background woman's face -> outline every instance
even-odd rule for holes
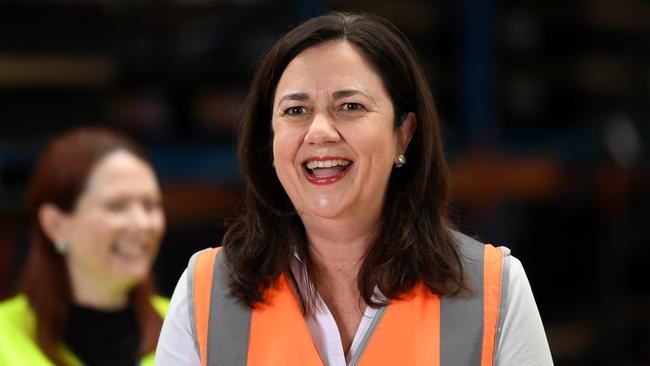
[[[82,275],[84,283],[93,283],[120,291],[129,290],[147,276],[158,249],[165,226],[164,214],[161,204],[161,194],[155,174],[149,165],[128,152],[118,151],[105,156],[92,170],[84,190],[78,199],[75,209],[65,220],[65,238],[69,243],[70,249],[66,259],[72,281],[78,283]]]
[[[314,217],[341,218],[358,215],[378,216],[382,209],[388,180],[398,148],[398,140],[394,122],[393,106],[380,78],[362,55],[354,46],[342,41],[332,41],[305,50],[292,60],[280,78],[275,94],[272,120],[274,165],[279,179],[304,222]]]

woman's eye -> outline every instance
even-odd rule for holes
[[[285,115],[293,116],[297,116],[303,114],[307,112],[306,108],[304,107],[296,106],[298,107],[291,107],[287,108],[284,112]]]
[[[115,212],[119,212],[125,210],[127,206],[127,203],[123,201],[110,201],[105,204],[105,208],[110,211]]]
[[[341,110],[345,111],[349,111],[353,112],[356,111],[360,111],[364,109],[364,108],[361,104],[357,103],[345,103],[340,106]]]
[[[149,212],[162,207],[162,205],[160,201],[146,200],[143,203],[145,210]]]

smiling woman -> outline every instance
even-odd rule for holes
[[[337,224],[338,230],[349,232],[354,229],[346,226],[358,226],[357,220],[346,219],[342,216],[365,217],[368,222],[378,223],[382,208],[385,194],[395,156],[406,150],[416,124],[415,115],[410,112],[399,128],[395,128],[393,106],[380,78],[356,47],[344,41],[334,40],[305,50],[291,61],[280,78],[276,89],[272,121],[273,133],[273,153],[277,175],[310,235],[322,237],[319,231],[330,231],[332,222],[321,218],[335,219],[341,218]],[[369,235],[376,228],[367,227]]]
[[[447,219],[448,181],[438,119],[423,71],[406,37],[387,20],[370,15],[334,13],[306,21],[283,36],[268,52],[257,69],[246,104],[238,135],[240,160],[246,179],[246,196],[223,241],[223,249],[208,249],[194,255],[173,296],[156,353],[156,365],[542,365],[552,364],[540,317],[523,269],[507,249],[482,244],[451,229]]]
[[[155,173],[142,149],[127,137],[105,129],[95,128],[83,128],[67,133],[52,141],[44,151],[36,168],[28,193],[28,209],[32,222],[31,249],[22,283],[22,294],[0,303],[0,365],[135,365],[141,357],[144,364],[151,364],[156,341],[168,301],[153,295],[149,272],[156,255],[165,226],[160,191]]]

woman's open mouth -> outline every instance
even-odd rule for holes
[[[302,164],[305,176],[309,182],[318,185],[325,185],[334,183],[340,180],[349,172],[353,162],[347,159],[331,158],[321,158],[317,159],[309,160]]]

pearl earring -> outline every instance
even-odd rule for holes
[[[404,153],[399,153],[396,158],[394,164],[395,168],[399,168],[403,166],[406,162],[406,157]]]

